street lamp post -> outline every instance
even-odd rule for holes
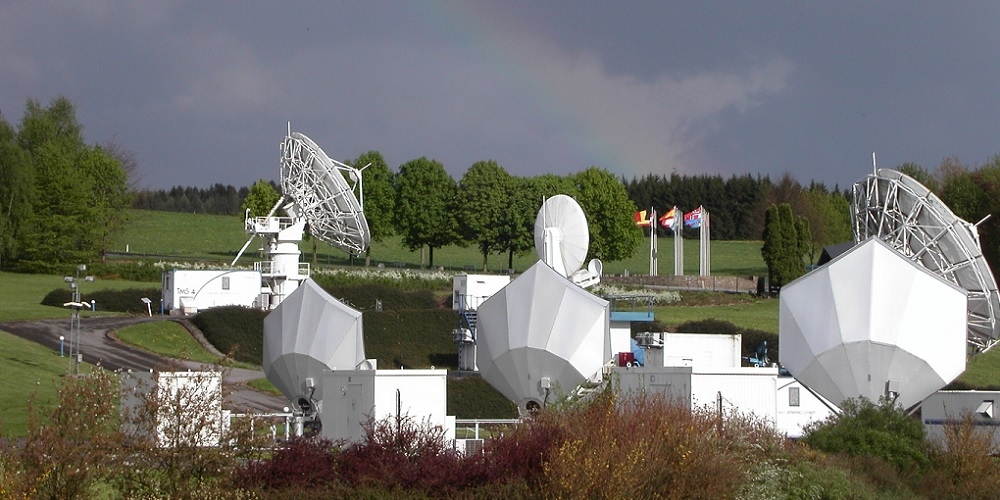
[[[70,354],[72,370],[74,374],[79,374],[79,365],[82,361],[82,355],[80,351],[80,308],[90,308],[92,304],[81,301],[79,284],[81,272],[86,271],[86,265],[82,264],[76,268],[76,277],[68,276],[63,279],[68,283],[73,292],[71,302],[65,303],[64,306],[72,308],[70,328]],[[85,276],[83,281],[94,282],[94,276]],[[61,338],[61,351],[62,349],[62,336]]]

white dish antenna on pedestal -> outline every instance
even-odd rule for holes
[[[298,132],[290,132],[283,142],[281,148],[281,184],[284,195],[292,200],[292,205],[285,208],[293,218],[301,217],[307,222],[310,234],[319,239],[350,254],[358,255],[366,251],[370,243],[370,234],[362,204],[363,197],[361,171],[332,159],[308,137]],[[357,198],[353,192],[356,187],[359,194]],[[345,174],[349,178],[353,186],[345,178]]]
[[[587,269],[580,269],[587,255],[589,247],[589,230],[585,214],[577,202],[571,197],[561,194],[549,198],[543,202],[536,218],[534,237],[536,252],[540,260],[581,287],[587,287],[598,284],[604,267],[599,259],[592,259]]]
[[[268,261],[254,263],[255,269],[261,272],[263,280],[261,294],[266,297],[266,308],[274,309],[310,275],[309,263],[299,263],[300,252],[298,246],[306,226],[314,237],[353,255],[358,255],[367,250],[370,243],[370,232],[363,210],[363,192],[361,169],[357,169],[332,159],[308,137],[290,130],[281,144],[281,184],[283,196],[265,217],[251,217],[248,211],[245,221],[245,231],[252,235],[233,261],[234,266],[255,236],[266,239],[262,249]],[[288,216],[282,218],[274,214],[282,207]]]

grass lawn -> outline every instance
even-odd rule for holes
[[[165,320],[138,324],[121,329],[116,332],[118,338],[124,342],[170,358],[189,360],[207,364],[214,364],[219,362],[220,358],[211,354],[198,343],[183,326],[173,321]]]
[[[1000,347],[996,347],[986,352],[972,358],[968,361],[966,370],[957,380],[974,387],[990,388],[996,390],[1000,390]]]
[[[37,408],[51,408],[57,400],[58,389],[61,385],[62,378],[69,371],[70,365],[69,357],[61,357],[58,352],[0,330],[0,380],[3,380],[0,391],[0,430],[4,436],[22,436],[27,434],[29,414],[29,401],[33,398]],[[81,370],[93,369],[91,365],[83,364]]]
[[[654,316],[656,320],[667,326],[675,326],[688,321],[711,319],[726,321],[743,328],[761,330],[778,334],[778,299],[764,299],[747,297],[745,301],[733,304],[690,306],[683,305],[683,298],[686,292],[681,292],[682,300],[681,305],[671,305],[654,308]]]
[[[139,257],[144,254],[168,256],[179,261],[192,260],[209,260],[230,263],[249,236],[245,232],[241,217],[136,210],[129,210],[130,222],[123,233],[116,238],[111,248],[116,252],[128,251]],[[747,276],[765,274],[766,267],[760,254],[761,241],[713,241],[712,246],[712,274]],[[402,238],[397,235],[371,245],[371,257],[374,264],[382,263],[389,267],[400,265],[415,269],[428,260],[427,251],[411,250],[402,245]],[[483,258],[476,248],[451,245],[434,249],[434,266],[454,270],[470,270],[478,272],[482,269]],[[352,259],[342,252],[314,239],[301,242],[302,261],[321,266],[364,265],[364,259]],[[648,238],[644,238],[632,257],[621,261],[603,262],[607,274],[647,274],[649,266]],[[659,238],[659,274],[672,273],[674,263],[672,237]],[[686,274],[698,274],[700,241],[688,238],[684,245],[684,265]],[[488,271],[498,273],[508,268],[507,254],[492,254],[488,260]],[[521,256],[515,256],[513,264],[515,270],[524,271],[538,260],[533,250]],[[257,250],[261,243],[259,239],[249,246],[238,264],[249,265],[260,258]]]
[[[61,276],[0,272],[0,322],[27,320],[66,318],[70,317],[69,310],[40,304],[43,297],[54,289],[69,289]],[[85,282],[81,284],[81,292],[85,298],[87,292],[108,289],[119,290],[133,288],[148,288],[150,283],[119,280],[98,280],[94,282]],[[86,313],[90,315],[113,315],[117,313],[102,312],[98,303],[98,311]]]

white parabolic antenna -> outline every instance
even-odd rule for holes
[[[971,352],[984,352],[997,343],[1000,333],[997,315],[1000,310],[1000,298],[994,276],[982,253],[976,226],[958,217],[941,200],[918,181],[896,170],[881,169],[853,185],[854,238],[858,242],[874,236],[884,241],[903,255],[942,279],[955,284],[968,293],[968,331],[967,340]]]
[[[365,360],[362,313],[344,304],[328,294],[311,279],[305,281],[274,310],[264,318],[263,367],[268,380],[273,384],[291,401],[297,404],[304,413],[313,414],[321,411],[321,385],[324,372],[335,369],[353,370],[362,365]]]
[[[907,258],[880,239],[872,237],[819,268],[782,287],[779,299],[779,335],[781,364],[801,383],[837,405],[849,398],[864,397],[873,401],[887,395],[904,408],[910,408],[960,375],[966,367],[966,294],[960,287],[939,277]]]
[[[540,259],[562,276],[568,277],[575,283],[583,287],[591,286],[599,282],[603,267],[601,261],[596,259],[592,260],[586,270],[580,270],[589,250],[589,229],[586,217],[581,207],[572,197],[561,194],[549,198],[544,201],[536,217],[534,236],[536,252]]]
[[[284,195],[293,201],[292,207],[285,207],[293,218],[300,216],[305,219],[313,236],[335,247],[354,255],[362,254],[370,245],[370,232],[363,210],[363,193],[357,198],[354,193],[354,186],[362,193],[360,170],[354,168],[332,159],[314,142],[303,134],[291,131],[281,145],[281,184]],[[351,185],[348,179],[356,185]]]
[[[550,266],[538,262],[478,307],[477,362],[483,379],[512,401],[516,402],[522,412],[541,407],[569,394],[586,381],[600,379],[602,366],[611,355],[609,328],[609,302],[592,294],[560,275]]]

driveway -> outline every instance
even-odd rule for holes
[[[139,349],[116,340],[110,334],[119,329],[143,322],[162,320],[162,318],[136,317],[95,317],[80,319],[80,350],[84,361],[111,370],[131,370],[135,371],[191,369],[195,370],[202,369],[204,365],[194,362],[171,359]],[[283,398],[255,390],[246,385],[249,380],[265,377],[262,371],[232,368],[225,375],[224,382],[230,393],[226,399],[226,407],[235,412],[247,412],[264,413],[281,412],[289,403]],[[65,336],[64,351],[69,354],[70,319],[44,320],[0,323],[0,329],[50,348],[56,353],[60,350],[60,335]]]

